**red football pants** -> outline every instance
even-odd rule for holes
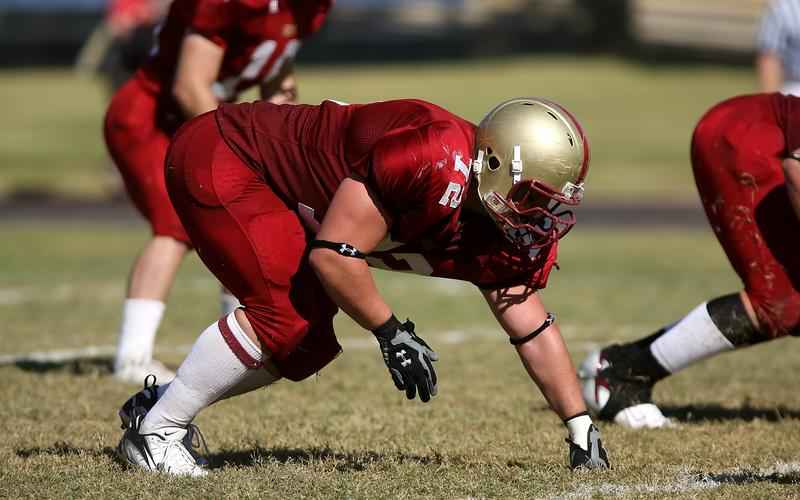
[[[754,308],[763,333],[771,338],[800,333],[800,292],[800,225],[788,197],[781,162],[786,153],[784,132],[778,125],[768,95],[754,95],[734,98],[715,106],[701,119],[694,132],[691,153],[695,179],[708,219],[731,264],[744,283],[746,292]]]
[[[220,135],[214,113],[210,112],[200,116],[183,126],[176,135],[167,156],[166,181],[172,202],[201,259],[209,269],[242,303],[246,315],[264,347],[271,353],[283,376],[291,380],[300,380],[318,371],[336,357],[341,350],[334,334],[332,321],[337,310],[308,264],[306,234],[298,216],[272,191],[270,187],[231,150]]]
[[[165,125],[166,117],[157,95],[145,89],[139,79],[134,77],[119,89],[113,97],[106,114],[104,126],[105,141],[110,154],[120,172],[129,196],[138,210],[150,224],[154,235],[169,236],[189,245],[190,241],[169,199],[164,180],[164,162],[170,139],[170,128]]]

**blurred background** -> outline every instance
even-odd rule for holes
[[[612,51],[630,54],[656,51],[678,57],[699,57],[705,60],[747,61],[754,48],[757,23],[766,0],[710,0],[702,2],[673,0],[338,0],[325,32],[303,51],[303,60],[319,62],[344,62],[374,59],[378,61],[440,57],[465,57],[549,51]],[[107,0],[1,0],[0,5],[0,64],[6,67],[21,65],[71,65],[89,36],[106,14]]]
[[[594,150],[586,203],[611,200],[618,202],[658,201],[663,203],[697,205],[686,155],[693,124],[707,108],[726,97],[758,90],[753,65],[759,21],[767,0],[493,0],[338,0],[322,33],[308,41],[299,55],[300,100],[311,103],[330,97],[355,103],[401,96],[428,99],[476,122],[492,104],[515,95],[541,95],[559,100],[578,115],[588,130]],[[0,124],[0,200],[8,210],[8,203],[68,197],[89,200],[124,198],[102,145],[101,120],[110,91],[147,52],[152,36],[152,20],[131,31],[121,48],[109,33],[115,9],[102,0],[0,0],[0,105],[9,119]],[[141,17],[158,17],[149,11]]]

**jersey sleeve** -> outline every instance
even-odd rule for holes
[[[495,254],[485,260],[481,259],[476,278],[472,280],[473,284],[484,290],[494,290],[508,288],[523,285],[535,290],[544,289],[547,285],[548,279],[553,268],[557,266],[558,242],[555,242],[548,247],[544,249],[534,259],[522,259],[503,253]]]
[[[322,28],[333,5],[334,0],[308,0],[299,3],[299,7],[300,11],[295,14],[298,20],[298,30],[300,38],[306,38],[316,33]]]
[[[235,23],[235,13],[236,3],[232,0],[199,0],[192,6],[187,25],[189,31],[196,33],[211,41],[215,44],[223,48],[227,48],[227,40],[225,33],[233,27]]]
[[[389,213],[392,220],[390,231],[393,239],[397,241],[408,241],[423,236],[435,238],[436,233],[444,232],[449,225],[455,224],[454,212],[459,208],[468,173],[458,169],[455,162],[459,152],[452,146],[458,144],[457,138],[448,137],[455,133],[445,125],[434,123],[418,128],[411,128],[389,134],[375,144],[366,178],[369,185],[377,194],[381,203]]]
[[[786,49],[786,31],[784,19],[786,12],[780,11],[788,9],[781,0],[777,2],[772,2],[767,8],[761,20],[757,38],[757,44],[760,51],[765,52],[769,51],[779,53]]]

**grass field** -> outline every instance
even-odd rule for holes
[[[564,430],[525,375],[514,354],[471,286],[381,273],[380,286],[398,313],[415,318],[419,330],[439,351],[440,395],[430,404],[409,403],[392,386],[374,343],[347,318],[338,317],[338,328],[346,352],[318,377],[300,384],[285,383],[214,406],[197,419],[210,447],[213,474],[202,480],[174,479],[129,471],[114,460],[112,451],[120,435],[115,410],[134,388],[113,383],[103,362],[32,364],[0,367],[0,498],[314,498],[568,498],[607,497],[778,498],[799,497],[800,463],[797,446],[800,414],[795,378],[799,358],[786,340],[712,360],[663,382],[655,397],[681,425],[673,429],[633,432],[608,424],[602,427],[615,469],[601,473],[570,473],[565,466]],[[543,296],[550,309],[556,312],[576,361],[593,345],[640,336],[675,318],[709,296],[733,290],[739,285],[709,231],[654,230],[646,233],[578,227],[563,243],[560,264]],[[0,224],[2,274],[0,312],[3,322],[1,354],[114,344],[126,269],[146,234],[143,226],[93,226]],[[215,282],[194,257],[181,270],[158,341],[159,354],[169,363],[179,363],[186,345],[217,316]]]
[[[588,497],[663,498],[800,498],[800,458],[796,441],[800,431],[800,400],[794,383],[800,358],[789,339],[721,357],[689,369],[659,385],[655,396],[679,427],[634,433],[609,424],[602,427],[615,469],[600,473],[570,473],[566,467],[565,430],[528,378],[476,292],[469,286],[402,275],[378,274],[381,288],[399,315],[413,317],[421,334],[439,351],[440,395],[430,404],[410,403],[393,387],[373,340],[341,314],[336,325],[346,352],[319,376],[300,384],[286,383],[214,406],[197,419],[210,447],[213,474],[202,480],[174,479],[127,470],[112,457],[120,434],[115,410],[135,388],[111,381],[107,360],[5,364],[0,370],[0,498],[584,498]],[[755,88],[749,68],[643,66],[612,58],[535,56],[491,61],[406,65],[299,68],[302,101],[315,102],[327,97],[353,102],[421,96],[476,121],[496,101],[516,95],[543,95],[563,102],[584,121],[594,148],[587,197],[635,202],[697,203],[687,159],[689,135],[696,120],[714,102]],[[740,287],[710,231],[655,228],[641,232],[579,225],[563,243],[557,270],[542,295],[558,319],[576,362],[597,345],[636,338],[680,317],[702,300]],[[0,222],[0,358],[21,353],[97,347],[102,353],[114,348],[127,269],[147,234],[143,225]],[[13,119],[0,121],[0,196],[29,191],[97,198],[106,196],[111,176],[99,131],[105,98],[101,85],[60,70],[0,72],[0,107]],[[158,339],[157,356],[176,367],[197,334],[218,317],[215,281],[193,256],[181,270]]]
[[[302,102],[316,103],[326,98],[357,102],[406,97],[426,98],[476,122],[498,101],[521,95],[547,96],[563,103],[579,117],[589,133],[593,156],[587,192],[589,198],[658,199],[681,202],[694,199],[694,189],[687,160],[689,139],[694,124],[707,108],[726,97],[754,91],[755,83],[750,68],[647,66],[607,57],[530,56],[504,59],[377,66],[298,67]],[[0,122],[0,164],[4,165],[0,183],[0,196],[19,190],[56,192],[84,196],[103,196],[112,178],[99,132],[107,96],[100,83],[75,77],[67,71],[0,71],[0,106],[11,119]]]

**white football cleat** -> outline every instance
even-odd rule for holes
[[[204,467],[205,460],[185,444],[185,438],[189,432],[188,429],[175,429],[170,432],[141,434],[137,427],[130,427],[125,432],[117,448],[117,453],[121,460],[133,466],[151,472],[161,472],[178,476],[202,477],[209,473]],[[199,437],[201,436],[198,430],[194,427],[192,434]]]
[[[671,420],[664,416],[660,409],[655,404],[649,403],[644,403],[625,408],[617,413],[613,419],[616,424],[632,429],[651,428],[673,427],[676,425]]]
[[[632,429],[666,427],[674,425],[652,401],[652,393],[653,383],[642,377],[633,375],[630,368],[625,362],[625,356],[620,346],[613,345],[590,353],[579,366],[578,373],[583,397],[589,409],[601,419],[613,422]]]
[[[128,383],[140,385],[150,375],[155,376],[162,384],[171,381],[175,376],[175,372],[166,367],[164,364],[156,360],[151,360],[148,362],[143,363],[123,362],[119,363],[115,362],[113,375],[117,380]]]

